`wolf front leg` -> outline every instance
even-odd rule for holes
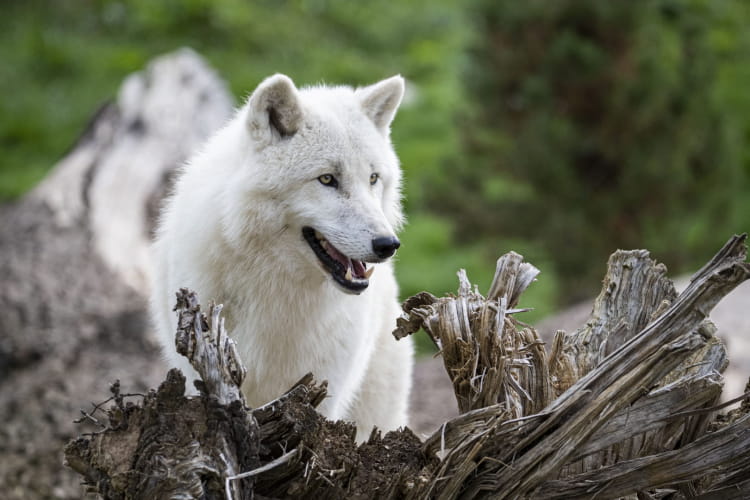
[[[364,379],[348,417],[357,423],[357,441],[362,442],[368,439],[374,427],[386,432],[408,425],[408,402],[412,382],[413,360],[413,344],[411,336],[397,341],[391,333],[392,328],[389,322],[379,333],[375,349]]]

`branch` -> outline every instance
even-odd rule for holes
[[[195,293],[183,288],[177,294],[177,301],[175,309],[178,313],[178,328],[176,336],[176,344],[177,352],[188,358],[191,364],[200,375],[204,392],[216,398],[219,404],[226,405],[239,400],[244,405],[244,397],[240,389],[247,372],[241,361],[234,341],[230,338],[225,330],[224,321],[220,315],[223,306],[210,303],[208,315],[201,313],[198,298]]]

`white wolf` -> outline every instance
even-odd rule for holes
[[[170,363],[182,369],[191,381],[196,375],[184,359],[174,352],[176,319],[172,309],[176,290],[183,286],[197,291],[204,302],[212,299],[225,305],[226,323],[249,373],[242,388],[249,404],[255,408],[277,397],[308,371],[329,382],[329,396],[319,408],[328,418],[355,420],[359,439],[365,439],[374,425],[388,431],[406,424],[413,356],[410,339],[396,341],[391,334],[399,309],[391,257],[400,245],[395,233],[403,223],[400,201],[401,172],[389,138],[389,127],[404,94],[403,78],[396,76],[364,88],[336,87],[297,88],[287,76],[276,74],[262,82],[231,121],[184,167],[163,210],[154,246],[155,266],[151,310]]]

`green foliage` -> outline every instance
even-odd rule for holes
[[[458,81],[453,68],[460,53],[467,29],[455,0],[437,0],[425,8],[425,2],[351,2],[346,0],[286,1],[210,0],[128,0],[96,0],[88,2],[16,0],[4,2],[0,26],[0,91],[6,97],[0,101],[0,144],[5,154],[0,166],[0,200],[17,197],[42,177],[48,168],[70,147],[93,112],[112,95],[124,76],[141,68],[151,57],[187,45],[202,53],[228,82],[235,93],[243,99],[263,78],[275,72],[287,73],[299,84],[334,83],[366,84],[400,72],[412,83],[412,105],[405,106],[393,133],[406,170],[420,179],[446,149],[456,142],[450,122]],[[418,192],[420,183],[411,183]]]
[[[406,242],[399,253],[398,271],[403,297],[427,288],[435,293],[456,289],[455,271],[466,266],[474,277],[490,280],[496,256],[481,251],[481,245],[465,249],[451,241],[452,227],[447,221],[423,215],[427,181],[439,174],[439,162],[457,148],[458,140],[452,118],[460,101],[460,81],[456,70],[469,28],[457,0],[386,2],[352,2],[347,0],[283,1],[211,0],[95,0],[83,3],[67,1],[19,0],[5,2],[0,24],[0,92],[6,97],[0,101],[0,146],[4,152],[0,167],[0,201],[16,198],[38,182],[75,141],[96,109],[111,98],[125,75],[142,68],[150,58],[186,45],[195,48],[227,79],[239,102],[267,75],[277,72],[289,74],[298,84],[334,83],[367,84],[399,72],[408,79],[408,94],[393,128],[393,138],[405,171],[405,202],[412,221],[401,238]]]
[[[554,309],[564,289],[563,302],[593,294],[609,253],[618,247],[649,248],[657,258],[682,271],[704,259],[731,233],[750,229],[750,91],[750,2],[739,0],[655,0],[651,2],[584,0],[480,0],[467,4],[458,0],[353,2],[348,0],[93,0],[85,1],[5,0],[0,21],[0,149],[0,202],[28,191],[71,146],[94,111],[112,95],[122,79],[156,55],[189,45],[208,58],[241,101],[265,75],[283,71],[300,84],[331,83],[367,84],[399,72],[408,79],[407,96],[394,124],[393,139],[405,172],[405,202],[410,221],[403,234],[396,267],[404,297],[425,289],[439,295],[457,289],[456,270],[463,267],[485,292],[499,254],[515,249],[544,272],[526,294],[524,303],[537,309],[522,318],[530,323]]]
[[[748,92],[737,91],[747,85],[748,46],[744,28],[750,19],[747,6],[742,1],[670,0],[647,2],[602,2],[598,0],[527,1],[487,0],[480,2],[473,15],[478,25],[466,78],[467,94],[474,106],[464,121],[463,156],[446,167],[461,186],[436,183],[436,206],[461,221],[458,235],[471,241],[494,240],[500,234],[536,242],[553,262],[564,282],[568,301],[590,295],[602,269],[599,265],[616,248],[648,247],[654,255],[680,270],[704,258],[732,233],[748,227],[750,215],[747,211],[748,169],[747,148],[738,147],[747,140]]]

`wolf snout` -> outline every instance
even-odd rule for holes
[[[372,242],[373,251],[378,258],[386,259],[392,256],[400,246],[400,241],[394,236],[387,236],[385,237],[378,237],[373,239]]]

